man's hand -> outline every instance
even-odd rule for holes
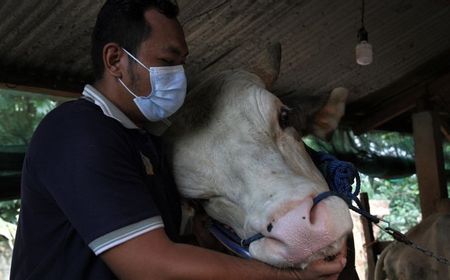
[[[301,280],[329,279],[333,280],[338,278],[340,273],[344,268],[346,264],[347,248],[346,244],[344,244],[340,251],[332,261],[320,260],[315,261],[309,264],[305,270],[294,270],[288,271],[298,278],[299,276]],[[222,252],[226,252],[226,248],[206,230],[209,217],[204,211],[195,211],[195,215],[193,219],[193,229],[199,245],[202,247]],[[280,280],[284,278],[281,275],[285,273],[280,273]]]
[[[322,260],[311,263],[305,270],[292,270],[276,268],[255,260],[247,260],[217,252],[202,248],[184,244],[178,244],[170,241],[162,228],[150,231],[112,248],[101,254],[100,256],[116,275],[120,279],[162,279],[193,279],[197,280],[206,279],[246,279],[271,280],[275,279],[298,280],[336,279],[345,266],[346,246],[341,251],[334,260],[329,262]]]
[[[313,262],[309,264],[305,270],[301,271],[293,271],[301,280],[318,279],[334,280],[338,279],[340,273],[344,268],[346,264],[347,260],[346,258],[347,254],[347,247],[345,244],[334,260],[330,261],[322,260],[318,260]]]

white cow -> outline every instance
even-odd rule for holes
[[[171,147],[172,162],[175,178],[181,194],[185,198],[199,200],[209,216],[229,226],[243,239],[261,233],[265,237],[250,244],[249,250],[253,258],[280,267],[303,267],[313,260],[335,255],[340,250],[352,228],[348,207],[343,200],[337,197],[330,197],[313,207],[313,197],[328,190],[327,184],[307,153],[299,135],[287,118],[293,114],[292,120],[299,120],[301,112],[290,111],[280,100],[265,88],[265,84],[258,76],[245,71],[227,71],[210,78],[195,87],[190,93],[180,112],[176,114],[173,124],[165,136]],[[314,117],[317,125],[309,126],[320,135],[326,135],[330,124],[335,127],[343,112],[347,90],[340,88],[333,91],[327,106]]]
[[[438,262],[433,258],[429,257],[410,247],[398,242],[395,242],[384,249],[376,265],[375,279],[380,280],[386,279],[395,280],[411,280],[415,279],[426,280],[437,280],[450,279],[450,266]],[[450,258],[450,213],[445,214],[435,214],[428,217],[410,230],[406,234],[409,239],[423,248],[431,250],[434,253],[449,260]]]

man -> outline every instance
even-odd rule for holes
[[[40,124],[33,137],[24,163],[22,183],[22,205],[11,273],[11,279],[172,279],[299,279],[335,279],[345,264],[345,257],[341,256],[332,262],[316,262],[304,271],[280,270],[253,260],[246,260],[186,244],[177,243],[180,220],[180,208],[176,189],[162,155],[159,140],[143,131],[144,123],[163,120],[181,107],[186,91],[186,83],[183,67],[188,51],[182,28],[176,19],[177,7],[165,0],[110,0],[104,6],[98,16],[92,39],[92,55],[96,77],[94,86],[86,85],[82,99],[66,103],[51,112]]]

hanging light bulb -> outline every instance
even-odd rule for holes
[[[358,43],[355,50],[356,54],[356,62],[360,65],[368,65],[372,63],[373,59],[373,54],[372,47],[368,42],[368,34],[364,26],[364,17],[365,5],[364,0],[362,0],[362,11],[361,22],[362,26],[359,30],[357,35],[358,39]]]
[[[357,44],[356,49],[356,60],[359,65],[368,65],[372,62],[373,58],[373,54],[372,47],[368,42],[368,34],[364,27],[362,27],[358,32],[359,43]]]

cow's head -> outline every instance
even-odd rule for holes
[[[227,71],[212,77],[195,87],[189,94],[186,103],[174,119],[174,123],[165,136],[171,144],[172,161],[175,178],[181,194],[184,198],[200,200],[207,213],[215,219],[232,227],[242,239],[261,232],[265,237],[251,243],[250,252],[254,258],[279,267],[292,266],[303,266],[311,260],[337,254],[352,226],[348,208],[342,198],[330,197],[313,207],[313,196],[328,190],[328,185],[306,151],[297,129],[293,127],[290,117],[294,123],[301,123],[301,112],[295,112],[282,103],[278,98],[266,89],[265,84],[259,76],[245,71]],[[308,126],[319,134],[326,135],[328,119],[340,118],[347,91],[339,88],[330,95],[330,102],[319,114],[309,118],[318,124]]]

